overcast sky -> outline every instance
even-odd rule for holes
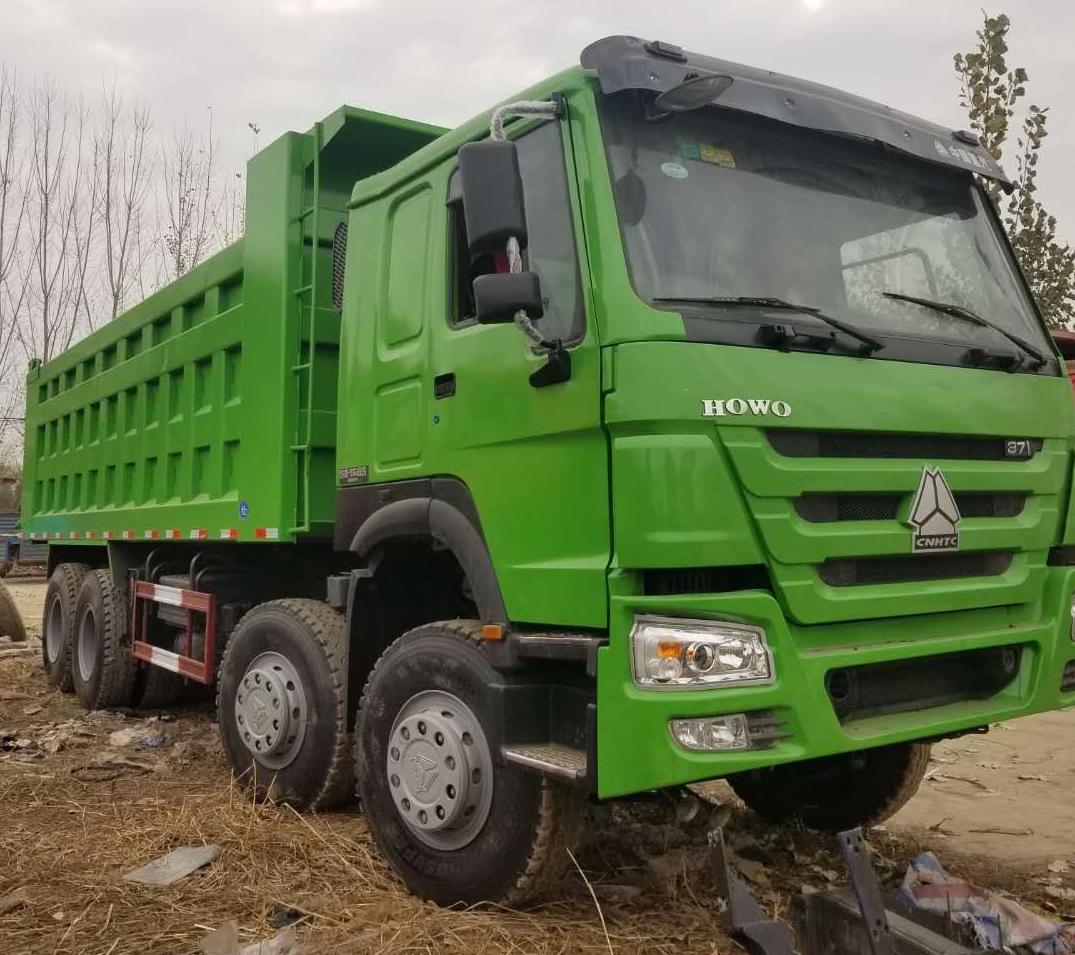
[[[955,127],[964,127],[951,54],[971,49],[984,0],[536,0],[185,0],[0,0],[0,61],[27,77],[49,74],[93,94],[106,79],[149,101],[158,131],[167,134],[177,122],[201,123],[210,105],[227,162],[239,169],[254,147],[249,122],[260,124],[262,146],[287,129],[303,130],[344,102],[451,127],[536,79],[576,62],[583,45],[614,32],[663,39],[694,50],[834,85]],[[1025,65],[1030,73],[1029,100],[1053,107],[1039,181],[1044,202],[1058,217],[1064,235],[1075,241],[1075,97],[1071,96],[1075,69],[1075,2],[1071,0],[1008,0],[1000,7],[985,3],[990,12],[1007,12],[1013,20],[1009,66]]]

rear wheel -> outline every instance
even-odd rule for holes
[[[7,637],[16,642],[22,642],[26,640],[26,633],[23,621],[9,593],[4,585],[0,582],[0,637]]]
[[[417,627],[394,642],[379,659],[363,693],[356,730],[356,765],[364,814],[383,853],[412,891],[441,904],[491,902],[518,905],[541,898],[555,889],[569,859],[566,847],[579,833],[582,801],[576,791],[552,783],[538,774],[505,764],[499,757],[500,741],[489,685],[500,680],[474,639],[481,625],[470,621],[453,621]]]
[[[47,587],[41,628],[42,662],[50,684],[65,692],[71,692],[73,688],[72,664],[71,657],[77,598],[82,581],[91,568],[81,563],[62,563],[55,568]]]
[[[127,601],[122,588],[117,586],[109,570],[99,569],[87,573],[79,589],[75,612],[75,624],[72,648],[72,673],[75,693],[86,710],[106,709],[129,706],[133,700],[137,667],[127,639]]]
[[[748,807],[768,821],[776,823],[799,822],[809,828],[827,831],[840,831],[862,825],[877,824],[894,815],[916,792],[927,770],[930,748],[929,743],[902,743],[845,754],[770,767],[729,777],[728,782]]]
[[[184,695],[185,684],[182,678],[164,668],[145,663],[140,668],[134,697],[137,707],[143,709],[165,709],[176,705]]]
[[[248,612],[230,637],[221,663],[217,702],[220,732],[224,748],[235,773],[261,797],[268,796],[301,808],[326,809],[353,799],[354,779],[347,722],[346,676],[347,672],[346,630],[342,616],[324,603],[307,599],[286,599],[265,603]]]

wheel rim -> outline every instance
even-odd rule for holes
[[[236,693],[235,706],[235,721],[242,742],[261,764],[273,769],[282,769],[295,759],[304,741],[309,713],[303,684],[296,668],[286,657],[275,651],[261,653],[250,662]]]
[[[454,695],[439,691],[425,691],[414,696],[401,708],[390,733],[386,765],[390,792],[401,818],[418,839],[437,850],[455,850],[469,844],[484,826],[491,806],[493,790],[493,765],[487,740],[479,720],[470,708]]]
[[[57,595],[50,604],[45,627],[45,644],[47,659],[51,663],[58,659],[62,650],[63,640],[63,618],[62,607],[60,599]]]
[[[100,640],[93,606],[87,606],[82,615],[79,627],[77,656],[79,673],[83,681],[87,683],[91,681],[96,668]]]

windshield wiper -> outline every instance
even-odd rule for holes
[[[896,292],[884,291],[881,295],[890,299],[912,303],[965,321],[978,326],[991,329],[1002,335],[1018,347],[1036,363],[1036,367],[1043,367],[1047,362],[1046,357],[1026,340],[995,323],[962,306]]]
[[[816,307],[792,303],[779,298],[754,296],[720,297],[703,297],[672,296],[668,297],[654,297],[653,302],[681,303],[736,307],[756,307],[800,313],[814,317],[860,342],[868,355],[883,348],[883,343],[841,320],[826,314]]]

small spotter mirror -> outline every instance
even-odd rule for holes
[[[710,104],[724,94],[734,81],[733,77],[725,74],[711,74],[692,78],[658,95],[654,103],[656,110],[665,113],[677,113],[688,112]]]

